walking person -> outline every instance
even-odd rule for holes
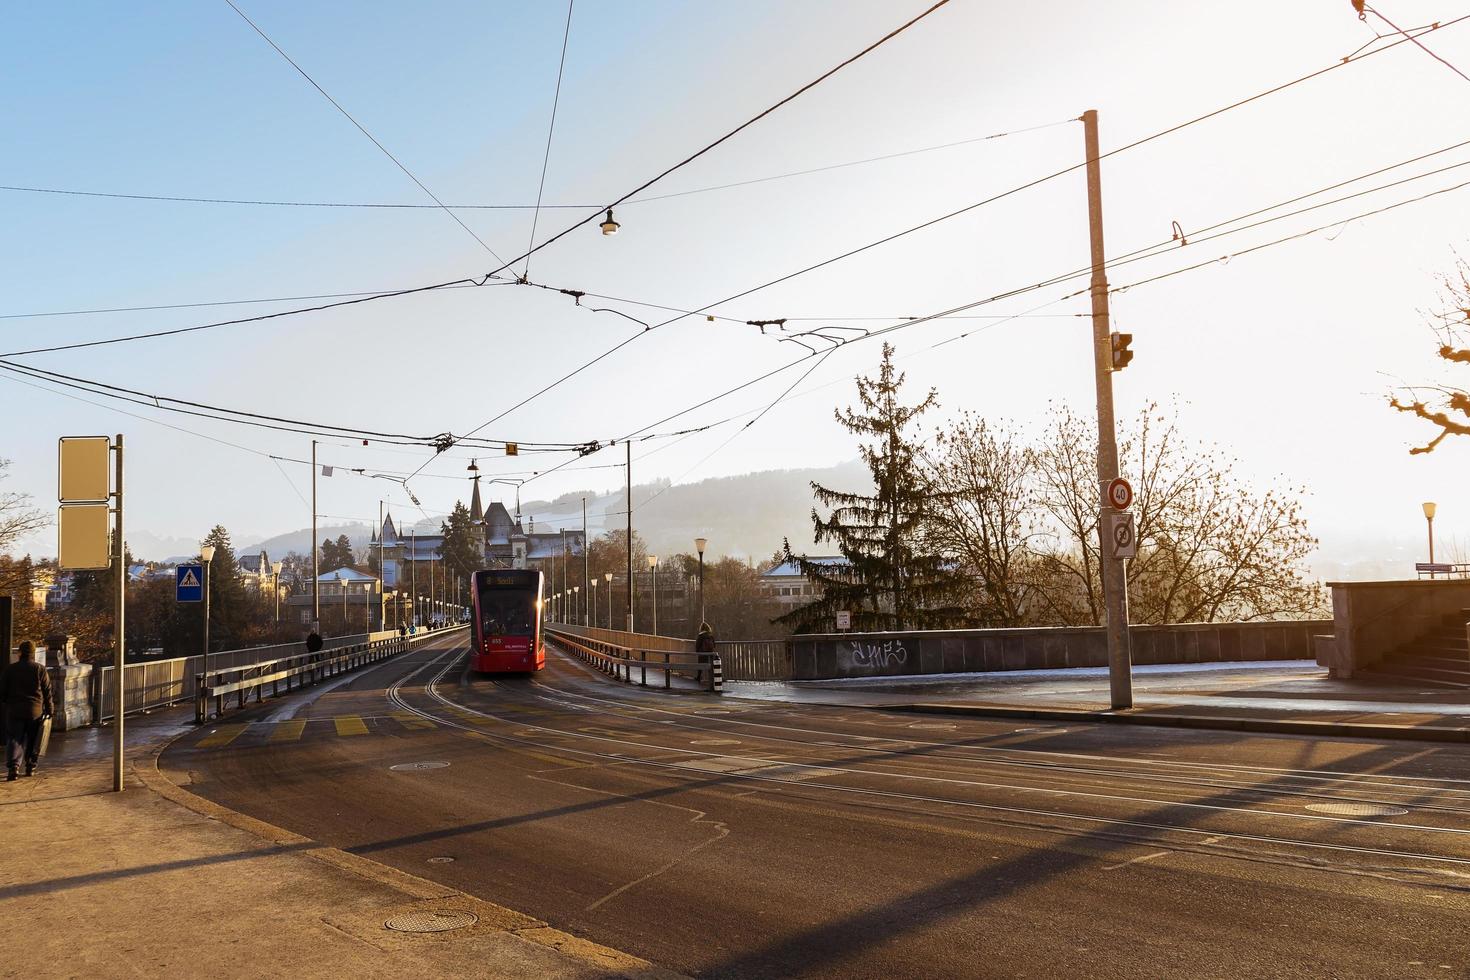
[[[53,714],[52,690],[46,668],[34,661],[35,649],[31,640],[22,640],[18,646],[19,659],[0,672],[0,709],[3,713],[7,748],[7,782],[16,780],[23,761],[25,776],[31,776],[34,772],[38,757],[43,722]]]

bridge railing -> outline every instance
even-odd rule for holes
[[[707,691],[718,692],[724,687],[720,653],[696,652],[692,640],[578,626],[554,624],[546,627],[547,633],[558,639],[567,650],[590,665],[616,679],[631,683],[636,669],[640,686],[647,686],[649,670],[662,675],[664,689],[671,688],[673,675],[688,675]]]
[[[208,720],[212,701],[214,715],[222,718],[229,695],[235,695],[238,708],[244,708],[253,693],[256,704],[262,702],[267,684],[271,689],[271,697],[279,696],[283,682],[288,693],[294,688],[312,684],[386,659],[409,650],[422,641],[465,626],[450,626],[421,631],[409,638],[390,631],[374,635],[382,638],[314,653],[297,653],[289,656],[222,668],[199,674],[195,679],[196,723],[203,724]]]

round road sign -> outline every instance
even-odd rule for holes
[[[1108,485],[1106,493],[1107,502],[1116,510],[1125,510],[1130,506],[1133,499],[1133,491],[1130,484],[1124,479],[1119,477],[1113,479]]]

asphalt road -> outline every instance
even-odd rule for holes
[[[1470,748],[1112,726],[1074,726],[746,701],[617,685],[553,650],[538,677],[491,678],[467,675],[462,637],[449,637],[332,686],[283,699],[181,739],[161,757],[166,774],[200,794],[249,815],[539,917],[557,927],[700,977],[1394,977],[1470,975],[1465,939],[1470,903]]]

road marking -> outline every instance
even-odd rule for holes
[[[1167,851],[1160,851],[1151,854],[1145,855],[1125,861],[1113,865],[1105,866],[1103,870],[1116,870],[1131,865],[1150,861],[1160,857],[1166,856],[1173,852]]]
[[[274,728],[268,739],[271,742],[297,741],[301,736],[306,724],[305,720],[297,719],[278,723]]]
[[[403,726],[412,729],[433,729],[438,726],[431,722],[407,712],[395,712],[391,716]]]
[[[336,732],[339,736],[360,735],[369,733],[367,727],[361,718],[355,715],[333,717]]]
[[[232,742],[248,728],[248,724],[220,725],[214,732],[197,742],[197,748],[217,748],[227,746]]]

